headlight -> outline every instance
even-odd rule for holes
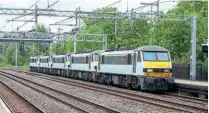
[[[153,72],[153,69],[147,69],[147,72]]]
[[[169,69],[165,69],[164,72],[170,72],[170,70]]]

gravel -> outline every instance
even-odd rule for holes
[[[19,113],[27,113],[31,112],[38,113],[43,113],[40,110],[35,107],[25,100],[20,96],[6,86],[1,82],[0,83],[0,96],[6,103],[9,107],[10,110],[16,113],[16,112]],[[7,111],[4,111],[1,113],[5,112]]]
[[[58,79],[68,80],[69,82],[74,81],[74,82],[83,83],[94,86],[98,86],[101,87],[115,90],[120,91],[126,92],[131,94],[135,94],[144,96],[154,98],[163,100],[170,101],[178,103],[183,103],[188,105],[200,107],[204,108],[208,108],[208,103],[203,103],[201,104],[189,102],[185,100],[183,100],[180,98],[175,97],[167,98],[165,96],[158,94],[144,93],[144,92],[129,90],[115,87],[102,85],[88,82],[76,80],[63,78],[62,77],[58,77]]]
[[[46,113],[57,113],[78,112],[77,110],[73,109],[69,106],[67,106],[64,104],[56,101],[52,99],[47,96],[46,96],[41,93],[37,92],[34,90],[30,88],[26,87],[23,85],[19,83],[2,76],[0,76],[0,80],[5,84],[16,92],[30,102],[41,110]]]
[[[38,86],[38,90],[40,90],[50,95],[52,95],[52,96],[57,98],[68,103],[72,105],[78,106],[80,108],[88,111],[89,112],[99,112],[97,113],[106,112],[97,108],[96,107],[98,106],[93,106],[87,103],[88,104],[75,100],[77,99],[70,98],[67,96],[61,94],[52,90],[46,89],[48,88],[41,87],[38,85],[34,84],[30,82],[24,81],[18,78],[15,78],[18,80],[23,82],[32,87],[33,87],[37,88]]]
[[[94,91],[68,85],[51,81],[38,78],[34,76],[30,76],[21,74],[15,74],[26,78],[27,78],[33,81],[37,82],[41,84],[44,84],[48,86],[67,93],[90,101],[104,106],[113,108],[118,110],[121,112],[129,112],[138,113],[136,112],[142,113],[142,112],[146,113],[150,112],[151,113],[159,113],[178,112],[176,111],[170,110],[163,108],[158,107],[151,105],[131,100],[118,97],[104,93]]]

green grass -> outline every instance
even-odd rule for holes
[[[15,66],[8,64],[1,64],[0,62],[0,68],[11,69],[11,68],[15,68]],[[23,70],[28,69],[29,69],[29,66],[27,65],[22,65],[24,66],[19,66],[16,68],[21,69],[25,69]]]
[[[1,69],[2,68],[4,68],[8,69],[14,67],[12,65],[6,64],[0,64]]]

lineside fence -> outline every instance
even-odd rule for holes
[[[187,80],[191,79],[189,78],[190,74],[189,76],[190,70],[190,65],[183,65],[173,64],[172,67],[172,71],[173,77],[175,77],[177,79],[183,79]],[[208,81],[208,65],[206,64],[197,64],[196,67],[196,80],[199,81]]]

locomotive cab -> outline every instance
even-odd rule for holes
[[[158,46],[143,46],[145,47],[138,48],[136,52],[137,52],[138,56],[137,64],[136,68],[136,72],[140,72],[140,76],[142,73],[143,77],[139,78],[141,87],[141,89],[150,90],[166,90],[170,87],[172,87],[173,82],[174,84],[174,79],[172,76],[172,64],[169,51],[166,49],[162,47]]]
[[[153,52],[147,51],[142,51],[142,54],[144,66],[143,71],[145,76],[160,77],[171,77],[172,73],[170,72],[172,71],[171,66],[171,62],[170,57],[168,52],[164,52],[154,51]]]

